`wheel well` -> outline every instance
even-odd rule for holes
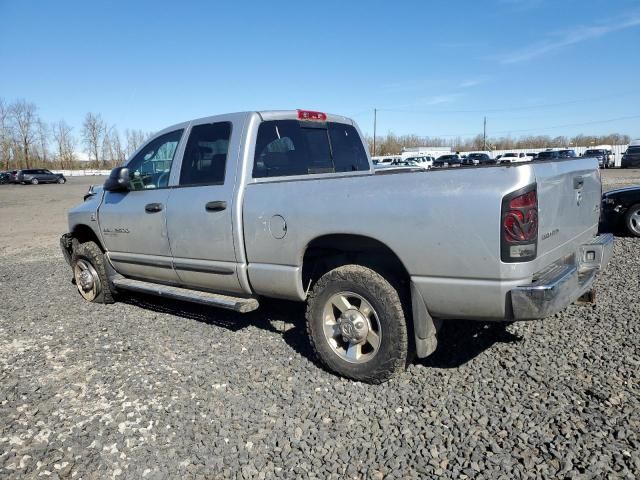
[[[365,236],[346,234],[333,234],[316,238],[308,244],[303,257],[302,270],[303,287],[305,290],[325,273],[332,269],[345,264],[359,264],[373,269],[389,280],[407,285],[410,278],[405,267],[397,255],[385,244],[375,239]]]
[[[79,243],[84,243],[90,241],[94,241],[103,252],[104,250],[99,239],[93,229],[84,224],[80,224],[75,226],[72,232],[73,238],[77,239]]]

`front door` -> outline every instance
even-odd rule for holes
[[[178,283],[178,278],[173,268],[166,224],[167,205],[170,191],[168,185],[172,162],[183,133],[182,129],[161,135],[152,140],[136,154],[127,166],[130,172],[130,190],[125,192],[106,192],[103,202],[99,209],[99,224],[104,243],[110,259],[116,270],[124,276],[167,283]]]
[[[178,186],[171,191],[167,213],[167,222],[174,267],[183,286],[233,293],[242,292],[238,279],[236,256],[234,248],[232,224],[233,196],[236,169],[234,165],[238,155],[237,147],[229,151],[229,145],[240,145],[240,128],[233,129],[232,122],[192,124],[182,160]]]

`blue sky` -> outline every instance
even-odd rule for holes
[[[373,132],[373,107],[379,108],[378,132],[413,133],[432,136],[472,136],[482,131],[482,118],[486,113],[489,135],[562,134],[621,132],[640,138],[640,2],[636,0],[596,0],[394,1],[263,1],[257,2],[159,1],[0,1],[0,97],[7,101],[22,97],[37,104],[41,117],[50,122],[62,119],[79,128],[86,111],[98,112],[121,129],[136,128],[152,131],[192,118],[226,112],[247,110],[307,108],[353,116],[365,132]]]

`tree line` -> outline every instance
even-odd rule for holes
[[[49,168],[72,169],[99,168],[107,169],[124,163],[127,157],[132,153],[150,137],[152,133],[134,129],[125,129],[121,136],[116,126],[108,122],[98,113],[88,112],[85,117],[80,131],[76,131],[63,120],[49,123],[39,116],[37,107],[34,103],[21,99],[8,104],[0,97],[0,169],[8,170],[26,168]],[[84,151],[90,161],[82,161],[78,158],[77,151]]]
[[[631,136],[615,133],[604,135],[586,135],[582,134],[571,137],[563,136],[552,137],[543,135],[533,136],[524,136],[516,138],[508,137],[486,138],[486,145],[482,134],[466,139],[460,137],[454,138],[423,137],[414,134],[408,135],[396,135],[391,132],[383,136],[376,136],[375,149],[375,155],[391,155],[400,153],[403,147],[416,147],[420,146],[435,147],[441,146],[448,147],[455,151],[509,150],[514,149],[565,147],[569,148],[579,146],[606,145],[615,145],[628,144]],[[374,151],[373,136],[364,135],[372,156]]]
[[[8,170],[26,168],[57,168],[64,169],[100,168],[107,169],[124,163],[128,156],[146,141],[153,133],[134,129],[125,129],[122,136],[115,125],[109,123],[98,113],[90,112],[86,114],[80,131],[76,131],[63,120],[48,123],[39,116],[37,107],[34,103],[21,99],[8,104],[0,98],[0,169]],[[397,135],[390,132],[386,135],[376,137],[375,155],[388,155],[400,153],[404,147],[441,146],[449,147],[455,151],[500,150],[536,148],[584,146],[604,144],[629,144],[630,136],[621,134],[561,136],[534,136],[487,138],[485,147],[483,135],[467,138],[444,138],[414,135]],[[370,153],[374,153],[373,137],[365,134]],[[90,161],[79,161],[77,151],[84,151]]]

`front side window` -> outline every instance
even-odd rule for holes
[[[130,173],[130,190],[138,190],[168,187],[169,176],[174,156],[183,133],[181,129],[163,135],[149,142],[127,165]]]
[[[185,150],[181,168],[180,181],[180,186],[193,185],[202,185],[223,184],[224,180],[228,150],[231,133],[231,122],[220,122],[218,123],[198,125],[192,128]]]
[[[318,124],[307,124],[295,120],[263,121],[258,130],[253,174],[254,178],[315,174],[369,170],[368,160],[357,131],[352,126],[333,122]]]

